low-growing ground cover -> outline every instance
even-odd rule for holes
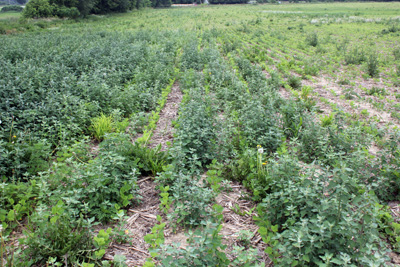
[[[1,256],[6,264],[17,266],[66,264],[80,266],[273,266],[381,266],[395,264],[399,250],[399,132],[399,45],[400,21],[396,14],[400,7],[399,3],[332,3],[317,4],[212,6],[158,10],[142,10],[111,16],[95,16],[79,21],[37,21],[15,22],[32,26],[14,28],[0,19],[0,26],[7,29],[0,38],[0,131],[0,186]]]

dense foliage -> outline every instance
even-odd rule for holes
[[[48,34],[39,38],[32,36],[20,39],[6,38],[3,43],[8,47],[3,51],[0,61],[2,66],[0,87],[1,91],[0,96],[3,100],[0,105],[2,123],[0,125],[2,135],[0,140],[1,166],[0,176],[11,178],[21,178],[23,174],[27,175],[43,169],[42,160],[49,156],[50,148],[67,143],[81,135],[90,132],[89,126],[92,119],[101,113],[110,114],[117,112],[122,119],[140,111],[147,111],[154,108],[161,94],[161,86],[166,85],[173,72],[173,59],[174,49],[161,43],[150,48],[141,34],[135,35],[128,35],[123,38],[115,38],[113,34],[103,33],[96,33],[83,36],[54,35]],[[50,43],[56,44],[49,49],[44,48]],[[31,49],[24,49],[24,45],[29,45]]]
[[[1,0],[0,3],[0,5],[23,5],[27,3],[29,1],[27,0]]]
[[[104,14],[114,12],[126,12],[133,9],[137,9],[150,6],[155,7],[168,7],[172,4],[170,0],[94,0],[30,0],[27,4],[23,15],[27,18],[54,17],[52,16],[75,18],[81,16],[86,16],[89,14]]]
[[[8,5],[4,7],[0,10],[0,12],[21,12],[23,11],[23,7],[16,5]]]

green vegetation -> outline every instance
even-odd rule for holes
[[[80,16],[85,17],[90,14],[104,14],[114,12],[126,12],[133,9],[137,9],[145,7],[167,7],[171,6],[171,0],[154,0],[150,1],[130,0],[87,0],[83,1],[73,0],[30,0],[27,4],[22,15],[26,18],[37,18],[54,17],[56,16],[61,18],[65,17],[72,18],[76,18]]]
[[[150,251],[145,266],[258,266],[265,266],[251,240],[255,232],[241,231],[230,249],[223,241],[224,209],[215,203],[218,195],[225,190],[224,179],[242,183],[249,191],[247,198],[257,203],[249,212],[237,205],[230,208],[239,216],[254,216],[261,240],[269,246],[264,251],[276,266],[385,266],[390,251],[400,252],[400,225],[387,203],[400,200],[400,150],[398,90],[394,86],[399,81],[398,68],[399,3],[353,3],[211,6],[177,9],[140,9],[129,13],[100,16],[87,14],[124,10],[112,1],[87,1],[92,6],[74,6],[82,1],[63,1],[31,0],[24,12],[32,17],[53,16],[89,16],[76,20],[0,19],[0,175],[0,256],[9,266],[39,265],[48,266],[125,266],[125,256],[116,254],[113,260],[104,260],[109,245],[131,241],[124,230],[125,214],[145,199],[139,192],[139,181],[148,175],[159,190],[157,222],[144,238]],[[165,152],[160,146],[148,147],[174,86],[178,86],[183,95],[173,127],[173,141]],[[188,230],[185,248],[165,242],[165,229]],[[21,247],[13,247],[15,234],[22,231]],[[126,0],[126,10],[138,8],[138,4]],[[41,1],[48,7],[43,10],[35,8],[34,4]]]
[[[9,5],[7,6],[3,6],[5,7],[1,8],[0,12],[19,12],[23,11],[23,7],[15,5]]]

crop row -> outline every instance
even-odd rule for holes
[[[154,110],[161,95],[161,88],[165,87],[173,75],[176,48],[165,38],[153,45],[148,42],[149,37],[143,34],[128,34],[123,36],[99,32],[87,35],[44,34],[39,36],[31,35],[12,38],[3,38],[4,44],[0,59],[1,70],[0,75],[1,119],[0,130],[2,134],[0,138],[0,176],[4,179],[19,179],[47,168],[46,160],[51,156],[54,149],[71,143],[85,135],[90,135],[93,130],[89,127],[94,118],[103,114],[114,114],[115,120],[122,120],[138,113]]]

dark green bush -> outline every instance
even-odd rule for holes
[[[26,247],[23,252],[22,259],[31,264],[36,264],[45,265],[50,258],[54,258],[58,262],[62,262],[69,265],[74,265],[90,257],[93,253],[94,247],[92,237],[86,221],[80,219],[76,222],[72,220],[65,211],[65,204],[60,201],[58,204],[53,207],[51,211],[48,211],[43,208],[31,219],[35,224],[35,232],[25,231],[26,238],[21,240]]]
[[[53,205],[62,199],[67,203],[67,210],[71,217],[78,218],[80,213],[86,213],[88,217],[93,217],[101,221],[109,221],[116,215],[120,208],[125,207],[131,203],[139,201],[136,194],[137,187],[136,183],[138,171],[137,160],[132,160],[119,154],[115,150],[122,150],[122,148],[116,148],[112,151],[108,151],[101,147],[99,151],[99,155],[93,160],[89,160],[87,163],[83,162],[72,153],[71,157],[63,159],[64,160],[54,165],[50,171],[40,174],[38,183],[42,186],[41,194],[38,199],[44,203],[49,203],[49,205]],[[114,144],[118,147],[122,144]]]
[[[27,4],[23,12],[23,16],[26,18],[36,18],[51,17],[56,16],[54,12],[55,8],[54,6],[50,4],[49,0],[30,0]]]
[[[276,115],[276,110],[271,105],[265,106],[257,99],[250,99],[246,101],[244,99],[242,103],[243,107],[239,113],[240,129],[247,141],[250,147],[255,147],[260,145],[269,151],[275,151],[281,142],[283,134],[282,130],[280,127],[280,117]]]
[[[171,199],[173,202],[173,212],[168,215],[168,218],[173,222],[180,225],[194,227],[199,226],[201,222],[207,218],[211,213],[210,205],[215,197],[212,189],[201,187],[198,179],[194,179],[190,176],[181,174],[174,182],[171,188]]]
[[[20,6],[16,5],[6,5],[8,6],[4,6],[0,11],[1,12],[22,12],[24,8]]]
[[[309,44],[311,46],[315,47],[317,46],[319,42],[317,33],[315,32],[313,33],[308,35],[306,39],[307,44]]]
[[[174,156],[174,161],[178,164],[187,167],[191,165],[195,168],[198,168],[207,164],[209,164],[215,155],[215,144],[217,129],[215,126],[216,118],[216,114],[213,108],[212,102],[209,96],[203,95],[197,90],[191,90],[183,105],[181,105],[177,122],[176,137],[174,141],[174,147],[172,152]],[[191,164],[199,165],[197,167]]]
[[[384,252],[384,248],[379,237],[378,224],[378,217],[375,208],[376,197],[363,190],[363,184],[357,185],[350,178],[352,169],[336,168],[330,171],[318,167],[318,172],[315,166],[308,166],[300,171],[300,166],[297,162],[297,171],[290,170],[291,175],[286,175],[285,170],[280,167],[293,160],[288,157],[279,159],[284,162],[277,164],[271,162],[269,174],[269,189],[271,193],[267,195],[258,208],[261,220],[264,225],[260,230],[261,236],[271,245],[267,251],[276,264],[287,266],[294,265],[321,266],[321,264],[332,264],[341,265],[346,264],[363,265],[371,263],[382,264],[387,260]],[[279,257],[281,253],[285,257]]]
[[[345,62],[347,65],[352,64],[357,65],[367,60],[367,57],[364,50],[357,47],[354,47],[352,50],[345,52],[344,58]]]
[[[69,18],[77,18],[81,15],[80,14],[79,10],[75,7],[72,7],[70,8],[63,6],[56,8],[55,14],[59,17],[64,18],[64,17]]]
[[[302,84],[301,82],[301,78],[294,75],[290,75],[287,80],[288,85],[294,89],[295,90],[296,90],[300,89]]]
[[[193,69],[197,71],[201,70],[203,68],[204,64],[202,54],[198,49],[198,45],[197,41],[191,41],[184,47],[180,62],[182,70],[186,70]]]
[[[28,179],[30,175],[34,174],[38,172],[47,170],[49,166],[48,160],[51,155],[51,145],[45,140],[29,140],[29,136],[12,136],[10,141],[8,142],[0,140],[0,177],[3,181],[12,180],[17,180],[21,178]]]
[[[222,228],[222,224],[208,221],[202,228],[197,230],[188,236],[188,246],[184,249],[179,248],[176,244],[169,246],[163,244],[160,249],[157,249],[158,258],[163,266],[167,266],[176,267],[183,266],[187,267],[192,266],[229,266],[230,262],[224,251],[226,247],[222,242],[222,238],[219,234]]]
[[[369,55],[367,63],[367,73],[372,77],[377,77],[379,73],[378,66],[379,65],[378,56],[374,53],[373,53]]]
[[[300,158],[309,163],[315,160],[317,160],[326,164],[334,164],[336,161],[336,157],[342,157],[348,155],[357,147],[361,147],[366,146],[368,139],[365,135],[361,134],[361,129],[357,127],[344,127],[341,121],[341,115],[336,115],[334,123],[326,127],[322,127],[319,123],[314,122],[312,118],[303,118],[302,130],[300,131],[299,138],[300,146],[299,144]]]

